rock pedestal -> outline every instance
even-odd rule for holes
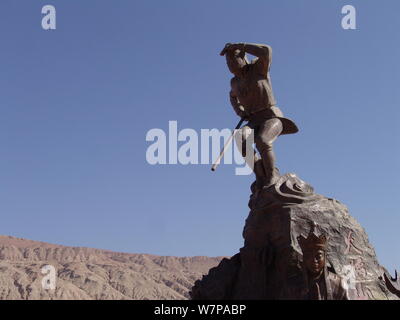
[[[191,298],[207,300],[252,299],[307,299],[308,287],[303,266],[303,256],[297,240],[300,235],[307,235],[314,224],[318,232],[328,237],[327,256],[327,269],[342,278],[342,283],[347,290],[349,299],[355,300],[396,299],[387,289],[382,276],[385,270],[378,263],[375,252],[368,240],[367,234],[355,219],[350,216],[346,207],[336,200],[316,194],[311,186],[300,179],[294,174],[283,175],[273,186],[252,192],[249,203],[250,211],[243,230],[244,246],[239,253],[229,259],[223,259],[217,267],[213,268],[202,279],[197,281],[192,289]]]

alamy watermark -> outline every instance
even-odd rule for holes
[[[52,265],[44,265],[41,269],[41,273],[45,275],[42,279],[41,283],[42,287],[42,289],[47,290],[55,290],[56,288],[56,270],[54,266]]]
[[[41,11],[42,15],[42,19],[41,23],[43,30],[56,30],[56,9],[54,5],[50,5],[43,6]],[[352,5],[346,5],[342,7],[341,12],[343,16],[341,20],[341,25],[344,30],[356,30],[356,8]]]
[[[221,151],[224,147],[224,155],[221,161],[225,164],[236,164],[235,175],[248,175],[253,172],[252,165],[254,162],[254,153],[253,149],[254,139],[254,131],[249,129],[246,133],[246,155],[245,159],[240,151],[242,148],[242,136],[243,132],[241,129],[232,131],[229,129],[201,129],[199,134],[196,130],[187,128],[178,131],[178,125],[177,121],[169,121],[168,132],[158,128],[150,129],[146,135],[146,141],[153,143],[148,146],[146,153],[146,159],[148,163],[152,165],[161,164],[168,164],[172,165],[179,164],[184,165],[213,164],[217,161]],[[237,148],[233,147],[236,143]]]
[[[56,10],[54,6],[52,5],[46,5],[42,7],[42,12],[41,10],[42,15],[43,15],[41,23],[43,30],[55,30],[56,28]]]
[[[342,271],[342,286],[347,290],[355,290],[357,281],[356,280],[356,273],[355,269],[353,265],[344,265]]]

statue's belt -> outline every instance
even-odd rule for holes
[[[278,107],[275,105],[271,105],[267,106],[252,112],[247,112],[247,113],[250,117],[252,116],[260,113],[269,111],[271,116],[276,117],[283,117],[283,114],[279,107]]]
[[[295,123],[291,119],[285,118],[280,108],[275,105],[270,105],[272,106],[267,106],[252,112],[253,113],[248,113],[248,121],[254,125],[256,125],[267,119],[278,118],[282,121],[283,127],[282,135],[287,134],[293,134],[298,132],[299,130]]]

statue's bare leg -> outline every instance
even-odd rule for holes
[[[275,182],[276,175],[274,174],[275,168],[275,155],[273,149],[273,143],[282,132],[283,126],[281,120],[277,118],[273,118],[267,120],[259,126],[257,134],[255,137],[255,143],[258,150],[261,156],[265,174],[265,178],[264,185],[269,185]]]
[[[264,184],[265,178],[265,172],[261,158],[256,152],[252,146],[255,141],[253,127],[248,124],[237,131],[235,136],[237,145],[248,166],[253,170],[256,176],[256,183],[257,187],[261,189]],[[254,155],[252,156],[246,156],[248,151]],[[253,130],[253,139],[250,138]]]

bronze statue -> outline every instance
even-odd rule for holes
[[[327,239],[324,235],[318,236],[315,233],[315,226],[313,225],[307,238],[302,236],[298,237],[298,241],[303,253],[303,264],[306,280],[308,283],[308,292],[305,299],[310,300],[349,300],[347,290],[343,287],[342,278],[332,272],[328,271],[326,261],[326,255]]]
[[[261,44],[238,43],[232,44],[228,42],[220,53],[221,57],[225,55],[228,67],[230,71],[234,76],[231,80],[230,100],[233,107],[238,116],[248,121],[247,125],[240,129],[237,139],[238,145],[241,146],[241,151],[246,160],[246,142],[251,131],[254,130],[254,141],[262,159],[254,152],[254,163],[247,163],[249,167],[253,169],[256,175],[256,187],[260,189],[265,186],[273,184],[279,176],[275,167],[275,156],[273,150],[273,143],[279,135],[297,133],[298,129],[294,122],[284,117],[280,109],[276,106],[276,102],[273,94],[269,72],[272,58],[272,50],[270,46]],[[256,56],[250,63],[246,57],[246,53]]]

